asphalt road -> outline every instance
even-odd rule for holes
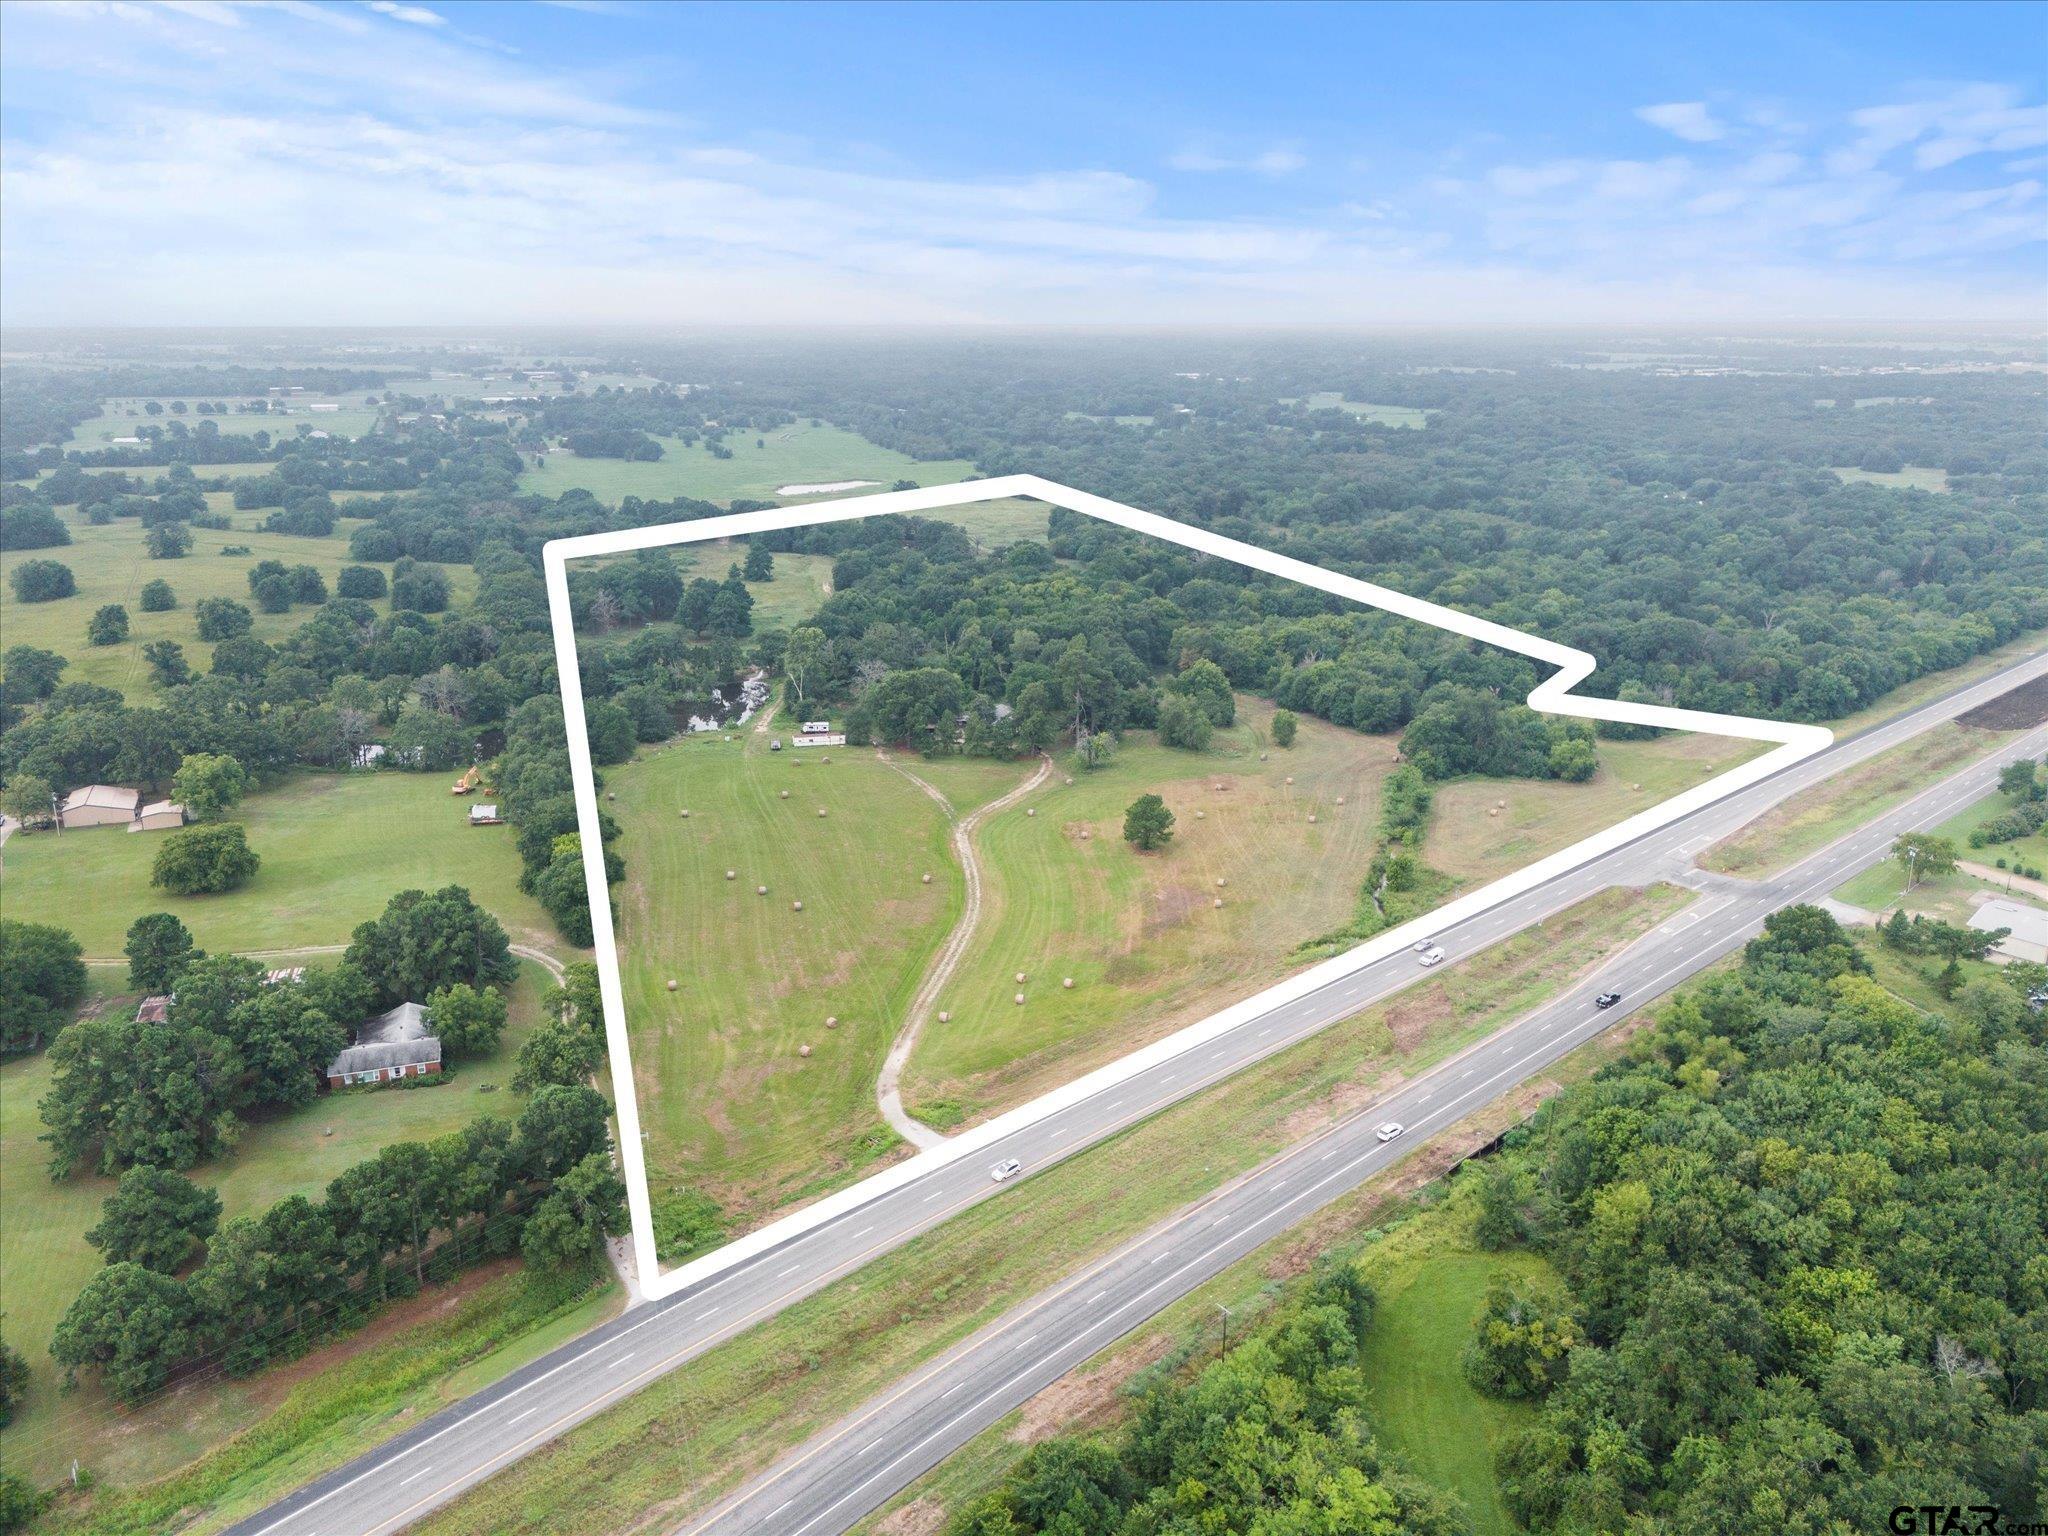
[[[876,1428],[828,1435],[716,1516],[710,1531],[838,1532],[1042,1386],[1205,1278],[1412,1148],[1744,941],[1775,907],[1819,896],[1881,855],[1898,829],[1935,823],[1986,791],[2004,760],[2048,747],[2048,729],[2037,730],[1767,884],[1730,881],[1694,870],[1694,855],[1788,795],[2048,671],[2045,652],[1855,738],[1434,936],[1454,963],[1601,889],[1671,880],[1701,890],[1702,898],[1557,1003],[1505,1029],[1134,1244],[1023,1309],[1018,1318],[1046,1317],[988,1353],[975,1342],[871,1409]],[[647,1383],[981,1199],[1001,1196],[986,1167],[1014,1155],[1031,1173],[1354,1013],[1426,974],[1406,952],[1362,969],[1017,1132],[979,1158],[939,1169],[682,1293],[635,1307],[232,1527],[230,1536],[379,1536],[397,1530]],[[1607,986],[1625,993],[1622,1007],[1595,1013],[1588,998]],[[1391,1118],[1410,1127],[1395,1143],[1378,1144],[1371,1128]]]

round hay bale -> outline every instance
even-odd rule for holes
[[[799,900],[792,901],[792,910],[798,912],[803,911],[803,902]]]
[[[829,764],[831,760],[828,754],[822,757],[821,761],[826,764]]]
[[[812,1048],[810,1044],[806,1043],[799,1046],[799,1053],[800,1057],[807,1058],[812,1054]]]
[[[1346,802],[1345,796],[1337,796],[1334,803],[1338,806],[1343,806]]]
[[[1071,989],[1075,986],[1074,978],[1070,976],[1063,978],[1062,985],[1064,989]]]
[[[1288,785],[1293,785],[1295,781],[1293,775],[1287,775],[1284,782]]]
[[[1018,972],[1014,976],[1015,982],[1021,985],[1026,981],[1026,973]]]
[[[1067,776],[1064,780],[1065,785],[1070,787],[1074,784],[1074,780],[1071,776]]]
[[[1035,817],[1036,813],[1036,808],[1027,808],[1026,813],[1027,817]]]
[[[1220,909],[1224,904],[1221,897],[1213,899],[1212,904],[1212,908]]]
[[[1261,752],[1259,755],[1259,760],[1263,762],[1268,760],[1269,754],[1265,752]]]
[[[1223,877],[1218,877],[1215,882],[1217,888],[1224,888],[1227,884],[1227,879]]]
[[[1088,840],[1092,837],[1090,829],[1083,827],[1079,834],[1081,840]]]
[[[607,790],[606,797],[607,801],[615,801],[616,797],[615,793]]]
[[[736,879],[736,871],[731,869],[725,870],[725,879],[729,881]]]
[[[921,876],[921,883],[927,885],[931,883],[933,878],[931,874],[926,873]]]
[[[1500,814],[1499,808],[1489,808],[1487,813],[1490,818],[1497,818]]]
[[[1014,994],[1013,1000],[1015,1004],[1021,1005],[1026,1001],[1025,994],[1021,991]]]
[[[1310,824],[1316,824],[1318,819],[1314,813],[1310,813],[1307,817],[1307,822]]]
[[[1224,787],[1221,782],[1212,783],[1212,790],[1218,792],[1222,791]]]
[[[1640,791],[1643,787],[1641,783],[1631,783],[1631,789],[1634,791]]]
[[[767,885],[759,885],[757,888],[757,894],[764,896],[769,893]]]
[[[817,812],[817,816],[821,819],[825,818],[828,813],[826,809],[821,807]]]
[[[837,1016],[827,1016],[825,1023],[825,1027],[829,1029],[836,1029],[838,1025],[838,1021]]]
[[[1494,803],[1497,809],[1506,809],[1507,802],[1504,800],[1498,800]]]
[[[939,1022],[944,1023],[950,1022],[951,1016],[950,1011],[942,1011],[937,1015]]]
[[[678,983],[676,979],[670,977],[666,984],[667,990],[671,992],[678,990]]]
[[[779,797],[784,800],[787,800],[790,796],[790,792],[786,789],[779,790]]]
[[[687,819],[690,817],[691,813],[689,809],[681,809],[679,812],[680,818]]]

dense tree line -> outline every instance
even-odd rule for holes
[[[1378,1447],[1370,1426],[1368,1384],[1358,1362],[1359,1341],[1372,1323],[1374,1296],[1348,1265],[1324,1269],[1252,1337],[1190,1378],[1157,1385],[1140,1399],[1129,1424],[1109,1437],[1064,1436],[1040,1443],[990,1492],[964,1506],[948,1526],[950,1536],[1197,1536],[1212,1532],[1256,1532],[1263,1536],[1330,1536],[1399,1531],[1424,1536],[1456,1536],[1469,1528],[1455,1500],[1414,1478]]]
[[[1706,1530],[1879,1528],[1898,1504],[1997,1504],[2008,1518],[2039,1515],[2048,1450],[2048,1291],[2040,1269],[2048,1243],[2048,1191],[2039,1154],[2048,1129],[2048,1057],[2041,1013],[2025,1005],[2025,973],[1969,980],[1937,1015],[1881,987],[1854,941],[1819,909],[1795,907],[1772,917],[1734,975],[1711,980],[1665,1010],[1624,1061],[1551,1101],[1487,1176],[1483,1239],[1537,1244],[1569,1280],[1571,1307],[1490,1306],[1468,1369],[1544,1399],[1541,1419],[1506,1446],[1500,1472],[1509,1508],[1531,1531]]]
[[[333,1179],[318,1202],[293,1195],[259,1215],[219,1222],[220,1200],[174,1172],[139,1167],[124,1176],[91,1237],[110,1260],[81,1291],[56,1329],[51,1352],[72,1378],[92,1367],[117,1401],[134,1402],[162,1387],[176,1372],[205,1363],[241,1376],[363,1323],[377,1306],[487,1258],[522,1251],[530,1263],[552,1266],[587,1260],[624,1224],[624,1191],[608,1160],[608,1105],[591,1087],[580,1085],[540,1087],[513,1123],[488,1117],[432,1142],[398,1142]],[[204,1252],[202,1261],[180,1276],[191,1255]]]

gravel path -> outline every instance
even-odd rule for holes
[[[1022,785],[954,822],[951,839],[965,876],[965,903],[960,917],[915,994],[878,1077],[877,1102],[883,1116],[901,1136],[918,1148],[936,1146],[945,1136],[907,1114],[900,1097],[900,1075],[946,984],[950,981],[978,925],[982,908],[982,878],[971,835],[984,819],[1008,807],[1043,785],[1051,774],[1052,762],[1043,758],[1036,773]],[[956,815],[950,802],[939,789],[882,753],[882,760],[917,785],[943,808],[949,819]]]

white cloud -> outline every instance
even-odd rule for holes
[[[1292,147],[1278,146],[1263,151],[1239,156],[1224,155],[1197,148],[1184,149],[1168,157],[1167,164],[1171,169],[1192,173],[1250,173],[1266,176],[1285,176],[1301,170],[1308,165],[1307,157]]]
[[[1666,131],[1687,142],[1710,143],[1722,139],[1727,133],[1726,126],[1713,116],[1704,102],[1693,101],[1658,104],[1638,108],[1635,115],[1643,121]]]
[[[1736,103],[1727,143],[1688,137],[1668,155],[1625,159],[1561,150],[1514,160],[1514,144],[1474,136],[1446,150],[1455,178],[1307,156],[1294,145],[1193,142],[1167,165],[1218,180],[1154,182],[1117,164],[1041,165],[1011,174],[932,174],[894,150],[756,129],[735,136],[632,102],[615,81],[491,56],[454,29],[363,9],[283,5],[212,16],[195,9],[146,8],[134,26],[108,27],[108,11],[46,6],[10,18],[7,89],[65,107],[34,114],[43,134],[0,146],[0,252],[8,323],[890,322],[991,321],[1487,321],[2011,315],[2039,307],[2035,291],[1959,264],[2040,240],[2043,197],[2032,110],[1999,87],[1953,88],[1857,114],[1797,139],[1763,133]]]
[[[431,27],[439,27],[446,25],[446,19],[438,13],[426,7],[401,3],[397,0],[364,0],[369,9],[396,20],[410,24]]]

